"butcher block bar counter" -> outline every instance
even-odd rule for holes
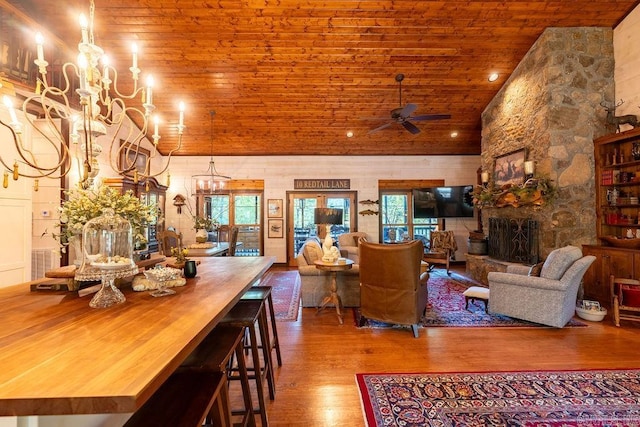
[[[77,292],[30,292],[29,282],[0,289],[0,317],[2,324],[0,335],[0,416],[125,413],[133,412],[147,400],[234,305],[246,290],[259,279],[274,262],[273,257],[201,257],[196,277],[188,280],[186,286],[175,288],[176,295],[157,298],[151,296],[148,291],[135,292],[128,286],[122,289],[126,297],[126,302],[108,308],[94,309],[88,306],[93,295],[79,297]]]

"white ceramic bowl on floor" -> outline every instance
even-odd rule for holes
[[[587,310],[580,307],[576,307],[576,312],[579,317],[585,320],[598,322],[603,320],[607,313],[607,311],[605,308],[601,308],[600,311],[591,310]]]

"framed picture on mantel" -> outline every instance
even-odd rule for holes
[[[524,165],[526,158],[526,147],[497,157],[495,158],[494,167],[494,182],[496,187],[500,187],[507,184],[516,185],[521,185],[524,181],[525,174],[524,171]]]

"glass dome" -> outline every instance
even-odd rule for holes
[[[125,297],[114,285],[114,279],[136,274],[138,270],[133,260],[133,237],[132,228],[129,221],[114,213],[112,209],[107,209],[102,215],[88,221],[83,227],[82,246],[83,258],[82,263],[76,275],[76,279],[81,281],[102,280],[102,289],[95,295],[90,304],[93,307],[105,307],[125,301]]]

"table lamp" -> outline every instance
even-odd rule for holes
[[[324,224],[326,228],[323,246],[323,261],[328,262],[335,262],[339,257],[339,250],[333,246],[333,240],[331,236],[331,225],[343,223],[343,209],[327,208],[315,208],[314,213],[314,223],[318,225]]]

